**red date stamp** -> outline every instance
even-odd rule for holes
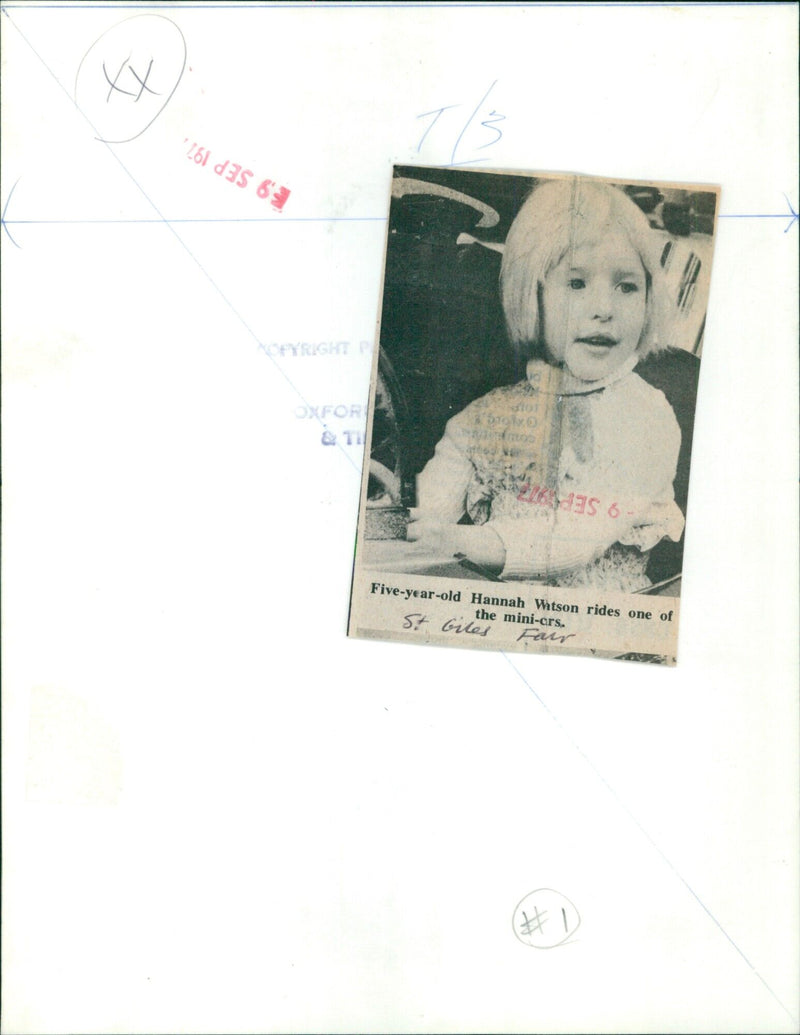
[[[518,501],[541,506],[556,510],[560,509],[577,515],[596,516],[600,510],[605,510],[609,517],[616,518],[620,515],[621,511],[617,502],[613,502],[606,508],[596,496],[588,497],[582,494],[570,493],[562,499],[558,499],[554,489],[536,485],[525,484],[517,496]]]
[[[275,180],[267,178],[263,180],[256,186],[254,180],[255,172],[226,158],[210,166],[216,175],[225,181],[242,189],[254,186],[257,197],[263,200],[269,200],[271,207],[277,211],[282,211],[291,193],[290,189],[278,184]],[[209,166],[211,154],[210,150],[193,142],[186,154],[186,158],[198,166],[203,167]],[[189,143],[186,137],[183,143]]]

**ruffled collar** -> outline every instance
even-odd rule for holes
[[[532,359],[528,361],[526,369],[527,380],[535,390],[544,394],[564,396],[575,395],[585,395],[598,392],[621,380],[630,374],[641,357],[636,353],[604,378],[593,381],[584,381],[573,376],[566,368],[552,365],[541,359]]]

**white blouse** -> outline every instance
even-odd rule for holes
[[[677,420],[664,395],[633,372],[636,356],[603,381],[583,382],[539,359],[529,362],[525,381],[488,392],[450,420],[431,460],[418,477],[418,508],[424,516],[455,523],[467,513],[475,524],[485,524],[496,532],[505,547],[504,579],[527,579],[561,585],[598,585],[630,591],[650,584],[644,574],[648,551],[664,537],[679,541],[685,521],[674,499],[673,485],[681,439]]]

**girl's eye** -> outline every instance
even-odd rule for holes
[[[639,291],[639,288],[637,284],[633,282],[621,282],[618,286],[620,290],[623,294],[629,294],[634,293]]]
[[[568,284],[569,287],[574,290],[580,290],[586,287],[585,282],[583,278],[575,277],[569,279]]]

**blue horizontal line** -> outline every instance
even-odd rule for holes
[[[133,219],[55,219],[51,220],[39,219],[6,219],[2,222],[7,225],[60,225],[149,224],[172,223],[176,224],[207,223],[266,223],[307,222],[386,222],[388,217],[380,216],[346,217],[279,217],[197,218],[155,219],[151,218]],[[791,213],[762,214],[720,213],[718,219],[792,219]]]
[[[96,224],[100,225],[109,224],[158,224],[171,223],[175,224],[196,223],[258,223],[269,222],[273,223],[298,222],[337,222],[341,221],[368,222],[386,222],[388,217],[379,217],[277,217],[243,218],[228,219],[224,218],[194,219],[155,219],[151,218],[135,219],[40,220],[8,219],[3,220],[4,225],[89,225]]]

